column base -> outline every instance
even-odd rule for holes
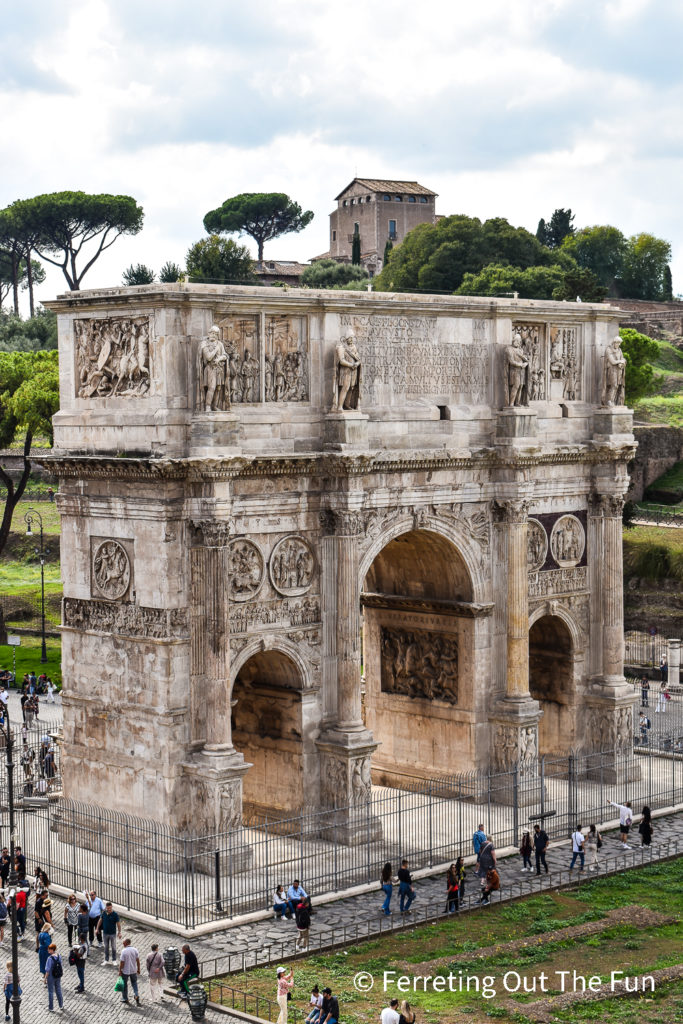
[[[316,743],[321,755],[321,806],[332,813],[325,815],[326,832],[331,833],[328,838],[343,845],[356,845],[381,838],[383,833],[381,822],[372,812],[371,758],[378,745],[373,739],[371,733],[365,729],[356,733],[344,733],[334,728],[323,735]]]
[[[327,414],[324,420],[324,446],[326,450],[343,451],[349,448],[367,448],[368,426],[369,417],[359,411],[350,410],[346,412],[337,412]]]
[[[489,715],[490,735],[490,763],[494,774],[491,780],[492,797],[496,802],[526,807],[538,806],[546,795],[538,774],[538,725],[541,715],[539,702],[528,696],[518,698],[506,697],[498,702]]]

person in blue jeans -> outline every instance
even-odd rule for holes
[[[582,826],[578,824],[572,836],[572,858],[569,870],[573,871],[577,858],[580,858],[580,871],[583,871],[585,859],[584,846],[584,837],[581,830]]]
[[[392,875],[392,870],[391,863],[387,862],[381,872],[380,885],[385,895],[385,898],[382,906],[382,910],[385,916],[391,916],[390,904],[393,892]]]
[[[308,895],[298,879],[294,879],[287,891],[287,897],[289,905],[290,914],[295,914],[296,906],[303,900],[308,899]]]
[[[63,1009],[63,999],[61,983],[61,978],[63,974],[63,969],[61,958],[57,952],[57,948],[55,943],[51,943],[49,947],[49,955],[46,964],[46,970],[44,978],[44,982],[47,986],[48,990],[48,1008],[50,1012],[54,1010],[54,997],[56,994],[59,1007]]]
[[[415,894],[410,873],[408,869],[408,861],[404,859],[398,872],[400,904],[400,913],[410,913],[410,907],[415,897]]]
[[[122,994],[122,1003],[128,1003],[128,983],[132,988],[136,1004],[140,1005],[137,978],[140,971],[140,967],[139,954],[137,949],[131,945],[131,940],[127,938],[123,940],[123,949],[120,955],[119,974],[123,977],[124,987]]]

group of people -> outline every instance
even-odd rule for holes
[[[669,690],[667,680],[663,679],[660,683],[655,708],[655,713],[666,713],[668,704],[672,699]],[[640,679],[641,699],[641,707],[645,708],[649,708],[649,701],[651,686],[649,679],[645,676]]]
[[[308,950],[312,908],[311,900],[298,879],[295,879],[285,893],[284,885],[278,885],[274,893],[273,907],[276,919],[281,920],[295,920],[298,931],[296,949],[303,950]]]
[[[394,888],[397,884],[399,888],[399,910],[401,914],[411,914],[410,908],[416,896],[411,874],[409,868],[407,859],[403,859],[396,877],[393,877],[392,867],[390,862],[385,863],[380,876],[380,887],[385,896],[381,909],[385,916],[391,916],[392,912],[390,908]]]

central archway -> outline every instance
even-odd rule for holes
[[[300,813],[305,804],[306,753],[304,743],[303,705],[302,698],[303,684],[300,669],[290,657],[277,649],[255,652],[238,670],[232,691],[232,739],[235,747],[251,765],[243,780],[243,808],[246,815],[257,813],[277,818]]]
[[[414,781],[469,768],[474,747],[474,677],[475,623],[472,612],[472,581],[464,559],[451,540],[431,530],[419,528],[395,536],[377,553],[366,574],[362,591],[363,625],[363,655],[365,682],[365,722],[379,745],[373,757],[373,778],[376,783],[402,788]]]

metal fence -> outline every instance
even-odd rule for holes
[[[413,870],[430,867],[471,853],[471,835],[482,821],[499,848],[519,844],[521,828],[540,816],[551,839],[569,835],[577,823],[599,823],[615,815],[607,805],[608,798],[658,809],[683,801],[683,759],[673,753],[628,752],[616,758],[613,753],[545,758],[505,773],[472,773],[414,783],[413,791],[375,788],[365,804],[274,820],[255,816],[233,832],[179,837],[168,825],[64,799],[19,807],[19,841],[30,858],[36,854],[54,882],[76,890],[94,887],[122,906],[190,927],[271,906],[274,888],[298,878],[313,896],[377,880],[384,862],[408,858]]]
[[[42,609],[40,591],[39,581],[34,590],[18,594],[0,594],[0,612],[6,628],[11,631],[18,630],[36,634],[40,634],[42,621]],[[46,635],[56,637],[60,635],[58,627],[61,620],[61,591],[57,593],[49,592],[45,594]],[[11,652],[3,651],[5,660],[11,665]]]
[[[662,657],[667,655],[667,640],[676,638],[680,639],[683,627],[676,632],[664,633],[657,631],[654,635],[646,631],[636,630],[625,631],[624,638],[625,647],[624,656],[625,665],[636,667],[640,666],[644,669],[656,669],[656,679],[660,679],[659,668]]]
[[[679,506],[673,506],[653,503],[649,503],[644,506],[636,505],[630,516],[630,522],[636,524],[674,526],[683,527],[683,509]]]

